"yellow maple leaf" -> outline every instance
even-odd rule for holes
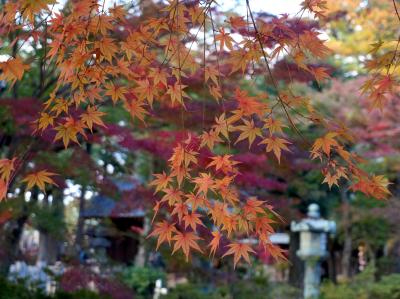
[[[290,142],[282,138],[274,137],[276,136],[273,136],[266,138],[259,143],[260,144],[266,144],[266,151],[269,152],[273,151],[278,161],[278,163],[280,163],[281,151],[283,150],[290,151],[286,144],[290,144]]]
[[[252,119],[249,121],[245,119],[243,119],[244,125],[238,126],[234,129],[237,130],[242,131],[235,143],[235,144],[243,140],[248,139],[249,143],[249,149],[257,136],[262,136],[261,129],[255,126],[254,122]]]
[[[40,190],[45,191],[45,186],[46,182],[47,184],[58,185],[53,181],[54,180],[50,177],[56,175],[55,173],[49,172],[46,170],[42,170],[28,175],[21,181],[27,183],[27,189],[30,189],[36,185]]]

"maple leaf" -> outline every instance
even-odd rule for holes
[[[6,182],[9,181],[11,174],[15,169],[15,163],[16,159],[15,157],[11,159],[0,159],[0,179]]]
[[[86,112],[81,115],[81,119],[83,123],[85,123],[92,133],[93,125],[94,123],[103,127],[106,127],[101,118],[101,117],[105,115],[105,113],[97,110],[98,109],[94,106],[88,106]]]
[[[267,106],[264,104],[259,102],[257,98],[249,96],[247,91],[237,88],[235,91],[235,97],[238,103],[239,109],[243,116],[250,116],[254,114],[261,116],[266,110],[267,112]]]
[[[165,192],[165,194],[161,200],[161,202],[168,202],[169,205],[172,206],[176,203],[178,202],[178,203],[182,201],[183,192],[181,190],[173,188],[167,188],[162,191]]]
[[[186,178],[190,179],[189,168],[183,165],[175,166],[177,165],[172,165],[171,170],[172,168],[172,171],[170,175],[172,177],[176,177],[177,183],[178,181],[178,186],[180,187],[184,179],[185,178]]]
[[[122,86],[116,85],[112,82],[110,82],[105,84],[106,90],[105,95],[109,95],[114,103],[121,99],[126,101],[126,99],[125,95],[127,92],[127,91],[126,87]]]
[[[209,132],[203,132],[200,138],[201,138],[201,147],[206,146],[211,150],[214,148],[215,143],[218,143],[223,141],[219,136],[218,132],[216,130],[212,130]]]
[[[246,203],[243,208],[244,215],[245,215],[247,219],[252,219],[256,218],[258,213],[261,214],[265,214],[265,210],[261,207],[263,206],[264,202],[259,200],[255,197],[249,197],[246,202]]]
[[[127,12],[126,11],[123,5],[116,5],[116,3],[115,2],[113,7],[109,9],[109,11],[113,16],[114,17],[121,20],[124,20]]]
[[[204,72],[205,72],[204,77],[205,75],[205,80],[206,82],[210,79],[216,86],[220,85],[218,83],[218,77],[220,74],[218,70],[213,66],[206,66]]]
[[[213,238],[209,244],[208,247],[210,247],[210,257],[211,255],[214,256],[215,254],[217,249],[218,249],[222,235],[221,234],[219,231],[213,231],[212,234]]]
[[[387,189],[390,184],[388,180],[385,176],[381,175],[377,175],[379,176],[374,176],[371,178],[372,186],[371,195],[378,199],[383,199],[388,198],[386,197],[392,193]]]
[[[185,195],[187,199],[185,202],[186,204],[191,205],[192,212],[193,211],[194,211],[199,207],[204,207],[206,202],[206,199],[204,195],[200,194],[197,194],[191,193]]]
[[[176,167],[182,165],[186,167],[188,167],[191,163],[196,164],[197,164],[197,160],[196,156],[198,153],[192,150],[188,149],[185,148],[182,144],[178,144],[173,150],[173,154],[169,160],[175,168]]]
[[[33,23],[35,19],[35,15],[42,11],[43,10],[48,10],[48,5],[53,4],[54,4],[58,1],[55,0],[26,0],[22,1],[22,5],[21,10],[23,16]]]
[[[170,95],[171,101],[173,105],[177,102],[183,105],[184,105],[183,100],[184,97],[188,97],[188,95],[182,90],[188,86],[180,84],[177,82],[176,81],[174,85],[168,85],[168,86],[166,94]]]
[[[242,49],[238,50],[235,50],[230,52],[229,64],[232,66],[232,70],[231,70],[230,74],[232,74],[240,69],[242,72],[242,74],[244,74],[246,70],[250,60],[249,57],[248,52]]]
[[[233,45],[234,41],[232,37],[231,37],[229,33],[226,33],[224,28],[220,28],[219,31],[219,32],[215,37],[215,41],[219,41],[220,43],[220,50],[221,52],[224,48],[225,45],[229,50],[233,50]]]
[[[183,216],[188,214],[188,209],[186,204],[181,202],[179,202],[174,205],[174,209],[172,210],[171,215],[172,216],[176,214],[178,215],[179,224],[180,223],[181,223]]]
[[[229,126],[232,122],[232,120],[229,120],[225,118],[225,113],[222,113],[220,116],[215,118],[215,123],[213,126],[213,128],[218,135],[221,134],[228,140],[229,140]]]
[[[230,215],[225,217],[222,224],[223,224],[222,230],[228,231],[227,232],[228,237],[230,237],[233,231],[235,231],[238,225],[238,220],[237,222],[238,217],[235,215]]]
[[[27,183],[27,189],[31,189],[32,187],[36,185],[40,190],[45,191],[45,184],[51,184],[57,186],[57,184],[53,181],[52,176],[56,175],[55,173],[49,172],[46,170],[40,170],[40,171],[32,173],[26,176],[22,181]]]
[[[190,250],[192,248],[200,252],[203,252],[199,246],[196,241],[202,239],[194,233],[192,232],[188,232],[180,233],[182,232],[177,232],[177,234],[172,238],[177,242],[175,242],[172,254],[174,254],[177,250],[182,249],[183,252],[186,258],[186,261],[188,261]]]
[[[323,58],[330,54],[331,50],[327,47],[324,44],[318,37],[319,33],[317,32],[307,30],[300,34],[299,39],[299,43],[301,48],[306,49],[315,57],[319,58]]]
[[[104,37],[102,40],[97,42],[97,46],[100,50],[101,54],[110,62],[112,61],[113,57],[118,50],[117,45],[117,43],[112,39],[108,37]]]
[[[164,69],[156,68],[150,68],[149,74],[148,77],[153,79],[154,86],[155,85],[159,85],[157,84],[162,83],[166,88],[167,84],[167,74],[165,70]]]
[[[339,186],[338,183],[339,176],[335,175],[337,174],[331,174],[329,171],[324,174],[324,179],[322,183],[327,183],[329,186],[330,189],[334,184],[337,186]]]
[[[269,253],[275,260],[282,261],[286,261],[288,260],[286,256],[285,257],[286,250],[281,249],[279,246],[272,244],[268,237],[264,235],[261,235],[260,238],[260,242],[262,245],[265,251]]]
[[[200,176],[193,179],[192,181],[196,184],[195,189],[197,189],[197,194],[201,193],[201,192],[205,195],[207,195],[208,190],[214,191],[214,180],[211,176],[210,174],[204,173],[200,173]]]
[[[283,133],[282,127],[288,127],[281,122],[281,121],[277,119],[274,119],[271,117],[264,120],[265,124],[263,128],[267,128],[269,131],[270,135],[274,134],[275,133]]]
[[[8,185],[3,179],[0,179],[0,201],[1,201],[6,198],[7,193]]]
[[[163,171],[163,173],[161,174],[153,174],[153,176],[157,177],[151,182],[148,184],[151,186],[155,186],[156,188],[155,193],[159,192],[160,190],[165,189],[172,180],[172,178]]]
[[[327,1],[325,0],[306,0],[302,2],[301,5],[303,9],[304,10],[308,9],[310,11],[320,18],[324,18],[325,17],[324,13],[327,8]]]
[[[168,241],[169,245],[171,245],[172,237],[172,233],[176,232],[176,230],[175,223],[169,223],[169,222],[165,220],[155,224],[155,229],[149,234],[147,238],[154,236],[158,236],[156,250],[158,250],[159,246],[163,243],[167,241]]]
[[[255,229],[257,233],[258,234],[260,235],[268,233],[273,233],[274,231],[274,230],[270,224],[276,222],[270,218],[269,217],[264,215],[265,216],[257,217],[255,220]]]
[[[38,121],[38,130],[45,130],[47,127],[55,125],[54,124],[54,117],[45,112],[41,112],[40,117]]]
[[[273,151],[278,161],[280,164],[281,150],[290,151],[286,144],[291,144],[290,142],[282,138],[274,137],[276,136],[272,136],[267,138],[266,138],[259,143],[260,144],[266,144],[266,151],[269,152]]]
[[[330,76],[327,72],[327,68],[321,67],[313,67],[315,68],[310,68],[310,72],[315,78],[319,85],[320,84],[326,79],[329,79],[330,77]]]
[[[75,125],[72,123],[64,123],[54,128],[57,132],[56,137],[55,135],[54,141],[56,141],[62,139],[65,148],[67,148],[70,141],[71,140],[76,143],[79,144],[79,142],[77,138],[77,133],[83,128],[78,126],[80,125]]]
[[[220,170],[226,174],[234,171],[234,166],[239,163],[239,162],[232,160],[229,159],[233,156],[231,155],[221,155],[223,156],[219,156],[211,157],[212,161],[207,166],[207,168],[214,166],[216,171]]]
[[[201,215],[197,213],[193,213],[193,212],[191,213],[187,213],[183,218],[185,230],[189,225],[191,227],[193,231],[196,231],[197,225],[203,226],[206,227],[200,219]]]
[[[247,263],[250,263],[250,260],[249,253],[255,253],[255,252],[249,245],[242,243],[232,243],[228,245],[229,249],[223,256],[224,257],[228,255],[234,255],[234,269],[239,261],[242,257]]]
[[[143,100],[146,99],[150,106],[151,107],[152,107],[155,93],[157,89],[146,79],[147,80],[143,80],[137,81],[138,87],[134,89],[137,92],[139,100]]]
[[[214,206],[213,207],[209,207],[209,214],[211,214],[211,217],[215,225],[216,224],[218,226],[222,224],[226,218],[227,214],[227,204],[219,202],[215,202]]]
[[[28,65],[23,64],[22,60],[19,56],[15,58],[11,58],[4,62],[0,62],[0,70],[2,71],[0,74],[0,80],[5,80],[10,82],[11,86],[14,85],[17,80],[21,80],[25,71],[29,69]]]
[[[132,117],[133,118],[137,118],[144,123],[145,123],[144,117],[149,114],[143,106],[145,104],[140,101],[132,99],[133,100],[127,101],[125,101],[124,105],[125,109],[129,112]]]
[[[212,97],[218,102],[219,102],[219,101],[222,97],[222,92],[220,87],[218,86],[211,85],[210,87],[209,85],[209,91]]]
[[[323,137],[316,139],[316,140],[313,145],[312,148],[311,152],[314,153],[322,149],[323,152],[328,156],[330,155],[331,147],[335,147],[339,146],[336,140],[334,139],[338,134],[334,132],[329,132]]]
[[[241,17],[237,16],[238,17],[230,17],[229,20],[230,25],[231,23],[232,28],[237,29],[244,27],[248,24],[247,23],[244,19],[245,18]]]
[[[261,129],[255,126],[253,119],[249,121],[245,119],[243,119],[244,125],[239,126],[235,127],[235,131],[236,130],[242,131],[239,136],[235,143],[235,144],[243,140],[248,139],[249,143],[249,149],[257,136],[262,136]]]

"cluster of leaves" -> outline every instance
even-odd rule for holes
[[[29,27],[28,34],[19,36],[7,46],[22,46],[30,37],[37,38],[44,36],[51,41],[47,55],[48,63],[53,63],[58,71],[56,87],[51,93],[34,125],[34,134],[54,133],[54,142],[62,141],[64,147],[90,137],[94,131],[105,128],[103,107],[110,104],[123,108],[135,119],[142,123],[149,123],[152,119],[152,111],[178,107],[182,116],[181,126],[184,130],[188,103],[197,100],[191,97],[191,78],[200,76],[204,92],[224,110],[215,120],[211,128],[202,127],[202,132],[193,132],[175,146],[166,171],[157,175],[152,184],[162,196],[155,206],[155,218],[160,207],[164,207],[171,211],[167,219],[156,223],[151,236],[158,236],[158,244],[174,241],[173,253],[181,248],[187,259],[191,250],[203,251],[199,245],[198,226],[206,226],[200,218],[205,216],[214,227],[213,238],[209,244],[210,254],[215,255],[223,236],[231,241],[225,255],[234,255],[234,265],[242,258],[249,261],[249,253],[254,251],[249,244],[234,239],[238,236],[255,236],[265,249],[278,258],[284,257],[281,250],[268,240],[273,230],[271,226],[277,216],[270,205],[254,197],[246,196],[244,201],[235,185],[235,179],[238,173],[234,145],[247,141],[250,149],[255,141],[280,163],[282,153],[291,151],[291,144],[283,129],[289,127],[299,134],[298,124],[305,122],[324,128],[326,133],[311,143],[305,140],[313,159],[320,160],[325,181],[330,186],[347,179],[352,189],[382,200],[388,195],[388,182],[384,177],[371,175],[363,171],[357,165],[361,158],[345,149],[352,140],[345,127],[319,115],[308,98],[295,95],[291,89],[281,90],[271,72],[270,61],[284,55],[301,70],[314,76],[318,83],[329,77],[326,68],[310,63],[331,54],[315,28],[304,23],[300,18],[291,21],[287,15],[271,19],[254,16],[247,0],[248,17],[236,16],[231,18],[220,28],[216,29],[214,1],[183,1],[173,0],[159,9],[153,17],[138,20],[139,26],[132,28],[127,21],[132,17],[121,5],[107,9],[95,0],[70,1],[62,13],[52,12],[53,0],[21,0],[6,2],[0,16],[0,27],[4,36]],[[266,82],[273,87],[270,92],[253,96],[238,88],[233,92],[224,88],[224,77],[238,78],[265,74]],[[8,81],[12,87],[30,67],[17,55],[0,64],[1,78]],[[24,156],[1,160],[0,198],[4,198],[13,173],[19,168],[14,165],[24,162]],[[43,169],[30,174],[23,179],[29,189],[36,186],[43,190],[46,184],[54,184],[53,173]],[[307,11],[318,17],[324,17],[325,0],[305,0],[300,15]],[[201,152],[208,155],[206,164],[198,158]],[[233,105],[226,105],[228,99],[233,99]],[[223,155],[218,152],[222,148],[227,149]]]

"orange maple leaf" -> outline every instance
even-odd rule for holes
[[[220,43],[220,50],[221,52],[224,48],[225,45],[229,50],[233,50],[233,43],[235,42],[228,32],[226,33],[224,28],[220,28],[219,31],[219,32],[215,37],[215,41],[219,41]]]
[[[174,205],[174,209],[172,210],[171,215],[172,216],[176,214],[178,215],[179,224],[180,223],[181,223],[183,216],[188,214],[188,208],[186,204],[181,202],[179,202]]]
[[[199,207],[203,207],[205,206],[206,200],[205,196],[201,194],[197,194],[191,193],[184,196],[188,199],[186,199],[185,203],[191,205],[192,212],[193,211],[194,211]]]
[[[186,258],[186,261],[188,261],[188,257],[190,252],[191,247],[192,248],[199,251],[199,252],[203,252],[199,246],[196,241],[202,239],[193,232],[188,232],[180,233],[182,232],[177,232],[177,234],[172,238],[177,242],[175,242],[172,254],[174,254],[177,250],[182,249],[183,252]]]
[[[21,80],[25,71],[29,69],[28,65],[23,64],[22,59],[19,57],[15,58],[11,58],[4,62],[0,62],[0,70],[2,70],[2,72],[0,75],[0,80],[5,80],[10,82],[11,86],[18,80]]]
[[[243,208],[244,215],[245,215],[247,219],[253,219],[257,217],[257,214],[265,214],[265,210],[261,207],[264,203],[264,202],[259,200],[255,197],[249,197],[246,202],[246,203]]]
[[[336,140],[334,139],[338,134],[334,132],[329,132],[323,137],[316,139],[316,140],[313,145],[311,150],[312,154],[317,152],[321,149],[328,157],[330,154],[332,146],[333,147],[337,147],[339,146]]]
[[[156,177],[153,181],[148,184],[151,186],[155,186],[156,188],[155,193],[159,192],[160,190],[165,189],[172,180],[172,178],[163,171],[163,173],[161,174],[155,174],[152,176]]]
[[[221,237],[222,237],[221,233],[218,231],[213,231],[212,234],[213,238],[209,244],[208,247],[210,247],[210,255],[214,256],[219,246]]]
[[[326,79],[329,79],[330,77],[330,76],[327,72],[327,68],[321,67],[313,67],[315,68],[310,68],[310,72],[315,78],[319,85],[320,84]]]
[[[235,97],[238,103],[238,107],[243,116],[250,116],[253,114],[260,115],[260,116],[266,111],[267,111],[268,106],[264,104],[259,101],[256,97],[249,96],[247,91],[237,88],[235,91]]]
[[[7,182],[6,182],[2,179],[0,179],[0,201],[1,201],[6,198],[8,186]]]
[[[86,125],[90,130],[92,133],[93,125],[94,124],[96,124],[101,126],[106,127],[101,118],[101,117],[105,115],[105,113],[97,110],[98,109],[94,106],[88,106],[86,112],[81,115],[81,118],[82,122],[86,124]]]
[[[124,105],[126,109],[130,114],[132,117],[133,118],[137,118],[144,123],[145,123],[144,117],[146,116],[144,115],[150,114],[145,110],[147,109],[143,108],[144,103],[138,100],[132,100],[128,101],[125,101],[125,103]]]
[[[196,231],[197,225],[203,226],[206,227],[200,219],[201,215],[197,213],[191,212],[193,213],[187,213],[183,218],[185,229],[189,226],[194,230],[192,231]]]
[[[107,83],[105,85],[106,90],[105,95],[109,95],[114,103],[121,99],[122,100],[126,100],[125,93],[126,95],[127,91],[126,87],[117,85],[111,82]]]
[[[157,244],[156,248],[158,251],[159,246],[163,243],[167,241],[168,241],[169,245],[171,245],[172,237],[172,233],[176,231],[175,223],[170,224],[168,221],[164,220],[155,224],[155,229],[149,234],[147,238],[154,236],[158,236]]]
[[[209,190],[213,191],[215,190],[214,185],[215,182],[211,175],[206,173],[200,173],[200,176],[193,179],[192,181],[196,184],[195,189],[197,189],[197,194],[201,193],[201,192],[205,195],[207,195],[207,193]]]
[[[223,155],[219,156],[211,157],[212,161],[207,166],[207,168],[214,166],[216,171],[220,170],[224,173],[226,174],[234,171],[234,166],[239,163],[239,162],[232,160],[229,159],[233,156],[231,155]]]
[[[166,193],[165,194],[161,200],[161,202],[168,202],[169,205],[172,206],[176,203],[182,201],[183,192],[181,190],[173,188],[166,188],[162,191]]]
[[[251,263],[250,262],[249,252],[254,253],[256,252],[248,245],[243,243],[232,243],[228,245],[229,249],[223,256],[224,257],[228,255],[234,255],[234,269],[239,261],[242,257],[247,263]]]
[[[209,132],[204,131],[200,137],[201,139],[201,147],[206,146],[211,150],[214,148],[215,143],[218,143],[224,141],[218,136],[218,132],[216,130],[212,130]]]

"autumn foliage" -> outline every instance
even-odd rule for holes
[[[55,143],[61,142],[65,148],[106,128],[104,106],[123,107],[143,130],[156,118],[154,112],[174,108],[181,116],[180,128],[185,131],[185,137],[176,144],[163,172],[155,175],[151,185],[159,198],[154,208],[154,228],[150,235],[158,238],[157,247],[164,243],[171,245],[172,253],[181,250],[187,259],[193,250],[215,256],[224,239],[230,243],[223,248],[224,256],[233,255],[235,266],[241,258],[249,262],[254,240],[277,258],[285,258],[282,250],[271,243],[269,237],[274,231],[272,225],[281,219],[267,202],[250,195],[243,196],[235,185],[240,164],[236,159],[237,147],[245,145],[248,151],[261,146],[269,159],[279,163],[296,147],[309,149],[310,159],[319,163],[326,183],[331,187],[347,181],[351,189],[379,199],[385,199],[389,194],[386,177],[366,173],[358,165],[362,160],[357,154],[348,150],[354,139],[345,126],[319,114],[309,98],[295,95],[289,85],[283,88],[272,74],[273,62],[284,56],[295,64],[297,69],[310,75],[320,84],[329,79],[329,70],[315,63],[333,53],[320,38],[318,29],[299,18],[305,11],[317,18],[325,18],[327,6],[324,0],[305,0],[297,17],[292,19],[285,15],[275,18],[254,14],[247,0],[247,16],[231,16],[222,23],[216,21],[217,5],[214,1],[188,1],[170,0],[167,5],[159,4],[151,17],[141,18],[129,14],[122,5],[105,9],[102,1],[90,0],[70,1],[63,11],[53,12],[54,0],[20,0],[6,2],[0,15],[0,36],[11,36],[17,31],[26,30],[5,46],[12,48],[15,44],[20,47],[31,38],[36,40],[49,39],[45,62],[57,69],[57,82],[32,127],[32,135],[37,136],[51,131]],[[390,50],[367,63],[373,77],[361,88],[371,97],[371,108],[381,108],[396,87],[395,69],[398,62],[397,44],[395,50]],[[19,56],[11,57],[0,64],[0,79],[6,80],[11,88],[30,70],[29,63]],[[22,163],[27,163],[25,152],[0,161],[0,198],[5,199],[8,185],[12,182]],[[200,130],[186,130],[185,116],[189,114],[188,103],[215,102],[221,112],[207,111],[204,105],[199,113],[204,121]],[[46,169],[34,169],[20,180],[29,189],[36,187],[44,191],[47,184],[55,184],[54,178],[56,174]],[[240,87],[240,80],[263,75],[267,89],[261,93],[248,92]],[[314,141],[304,138],[298,128],[302,122],[324,129],[325,133]],[[293,130],[301,139],[297,144],[286,135],[287,130]],[[204,122],[205,114],[215,114],[213,124],[208,127]],[[225,83],[228,79],[238,81],[236,89],[226,89]],[[197,232],[201,228],[208,228],[211,237],[206,240]],[[378,53],[384,43],[373,46],[372,53]],[[194,96],[199,89],[206,100]],[[131,27],[132,17],[137,24]]]

